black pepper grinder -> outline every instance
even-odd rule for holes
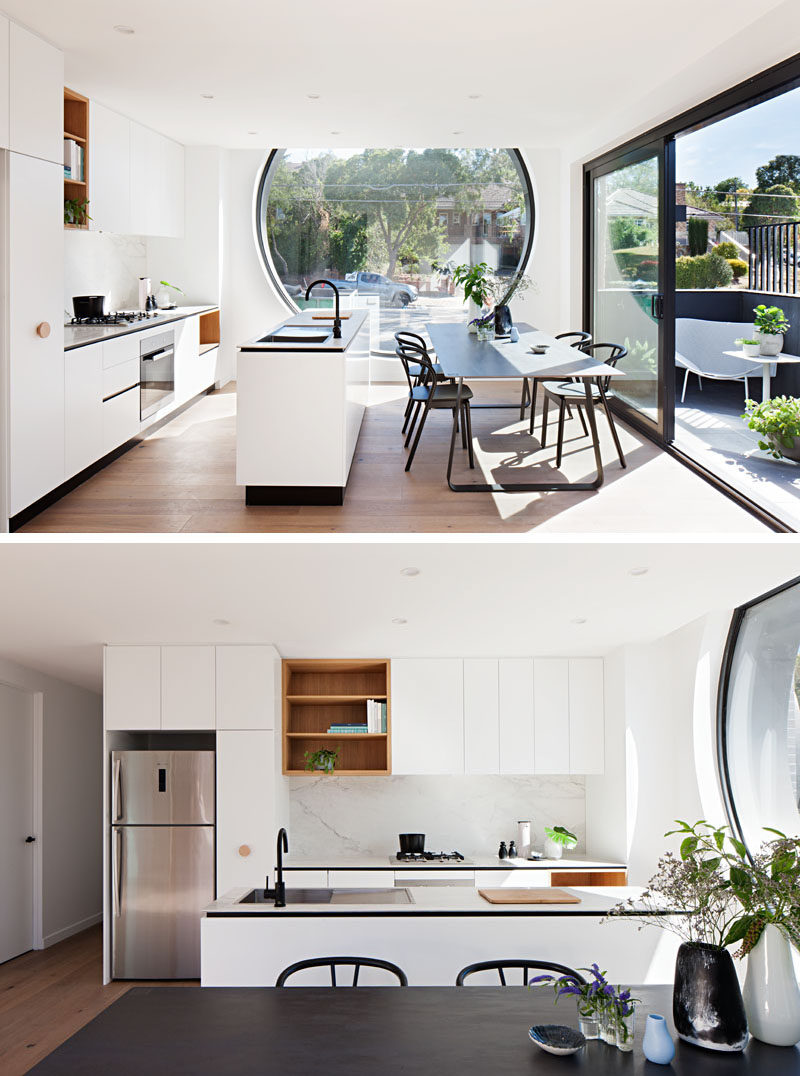
[[[505,841],[501,841],[500,844],[498,854],[498,858],[502,860],[508,858],[508,852]]]
[[[508,858],[512,859],[517,858],[517,851],[515,841],[511,839],[508,849]]]

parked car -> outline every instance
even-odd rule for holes
[[[411,285],[394,281],[381,274],[366,272],[349,273],[344,280],[333,280],[341,295],[357,293],[363,295],[378,294],[382,305],[398,307],[404,307],[415,301],[418,297],[417,289]],[[327,285],[320,284],[315,286],[311,294],[314,298],[328,297],[333,294]]]

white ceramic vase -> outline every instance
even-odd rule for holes
[[[758,333],[760,343],[760,354],[764,356],[776,356],[780,354],[782,350],[784,338],[783,334],[768,334],[762,332]]]
[[[783,932],[773,924],[767,924],[759,940],[748,956],[748,964],[743,996],[749,1030],[754,1037],[767,1044],[779,1046],[794,1046],[800,1039],[800,991],[794,969],[790,944]]]
[[[561,858],[563,853],[563,846],[559,843],[552,841],[549,837],[545,837],[543,848],[544,859],[557,860]]]

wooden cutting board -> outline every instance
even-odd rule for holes
[[[548,887],[541,888],[502,889],[478,889],[479,894],[488,902],[492,904],[579,904],[582,899],[564,889]]]
[[[332,320],[336,316],[332,313],[318,312],[320,313],[312,313],[312,319],[321,320]],[[351,317],[351,314],[343,311],[340,315],[340,320],[345,320]]]

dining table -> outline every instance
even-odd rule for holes
[[[514,341],[509,337],[479,340],[477,334],[469,333],[463,321],[429,322],[427,328],[443,376],[456,382],[458,387],[457,402],[454,410],[447,468],[447,483],[453,492],[488,492],[492,493],[597,490],[604,481],[603,463],[592,396],[592,383],[604,379],[624,376],[622,371],[599,361],[545,332],[525,324],[517,326],[519,339]],[[452,473],[460,407],[465,381],[494,380],[524,381],[528,379],[559,381],[574,379],[582,382],[585,392],[587,417],[595,460],[596,476],[590,480],[572,481],[548,478],[528,481],[469,483],[453,482]],[[509,406],[505,404],[483,404],[487,408]],[[533,347],[547,349],[542,353],[532,352]],[[536,461],[531,466],[540,466],[542,461]]]
[[[743,1052],[720,1053],[678,1041],[671,1068],[657,1066],[643,1058],[642,1043],[646,1014],[663,1014],[675,1039],[671,1018],[672,986],[631,986],[633,996],[639,998],[632,1052],[624,1052],[599,1040],[590,1040],[577,1053],[564,1057],[546,1054],[530,1040],[528,1032],[532,1025],[557,1023],[577,1028],[577,1010],[571,998],[556,1002],[551,986],[537,986],[267,988],[134,987],[32,1069],[39,1076],[160,1076],[168,1074],[262,1076],[320,1073],[332,1076],[419,1076],[519,1074],[550,1076],[584,1073],[594,1076],[652,1076],[661,1071],[677,1076],[800,1076],[800,1052],[797,1048],[771,1047],[752,1039]]]

